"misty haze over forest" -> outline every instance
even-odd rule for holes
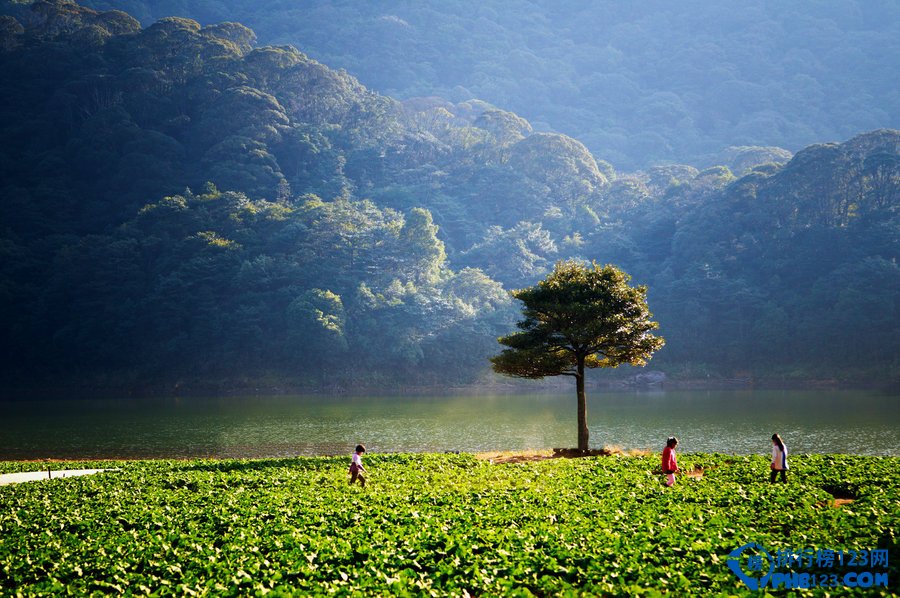
[[[667,344],[649,366],[673,379],[755,379],[782,382],[897,383],[898,203],[900,196],[900,4],[885,1],[621,3],[603,2],[348,2],[136,0],[18,2],[0,0],[0,178],[0,325],[4,329],[0,381],[5,388],[54,387],[154,389],[182,386],[331,388],[448,386],[484,382],[497,337],[512,331],[520,309],[506,291],[534,284],[561,258],[615,263],[648,288],[648,302]],[[622,379],[635,371],[596,374]]]
[[[455,103],[478,98],[527,119],[536,130],[560,132],[582,141],[596,158],[610,162],[621,171],[674,162],[703,167],[730,163],[729,146],[778,146],[794,152],[814,143],[845,140],[867,130],[898,127],[900,95],[894,83],[900,54],[900,6],[888,0],[793,3],[758,0],[746,2],[696,0],[675,3],[658,0],[647,2],[540,0],[513,2],[460,0],[443,2],[225,1],[194,2],[187,0],[93,0],[82,3],[100,10],[119,9],[134,15],[145,27],[166,16],[187,16],[205,25],[235,20],[253,29],[261,44],[290,44],[333,69],[343,68],[374,91],[402,100],[435,95]]]

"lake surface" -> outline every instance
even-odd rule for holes
[[[281,457],[289,456],[349,454],[357,443],[365,443],[370,452],[471,452],[569,447],[577,445],[575,393],[560,396],[520,395],[437,397],[315,397],[301,396],[101,400],[0,403],[0,460],[66,458]],[[895,394],[849,391],[717,391],[593,392],[589,395],[588,413],[591,445],[660,450],[669,434],[680,437],[680,452],[769,453],[771,433],[779,432],[792,453],[845,453],[900,456],[900,398]]]

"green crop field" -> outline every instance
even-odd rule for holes
[[[699,474],[681,477],[673,488],[663,486],[656,457],[596,457],[495,465],[470,455],[367,455],[370,485],[347,487],[347,457],[236,461],[166,461],[53,463],[53,468],[120,467],[118,472],[0,486],[0,594],[273,595],[652,595],[658,593],[717,595],[754,594],[728,567],[729,553],[753,541],[775,555],[841,554],[842,564],[794,563],[794,571],[810,572],[825,584],[850,572],[865,582],[869,571],[889,581],[887,587],[814,589],[813,593],[888,595],[897,592],[900,520],[899,458],[832,455],[793,455],[789,484],[768,484],[768,460],[762,456],[679,455],[680,465]],[[41,463],[0,463],[0,473],[42,468]],[[750,555],[741,566],[754,567]]]

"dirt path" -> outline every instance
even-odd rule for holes
[[[615,455],[644,456],[650,453],[645,450],[632,450],[624,451],[617,447],[605,447],[601,449],[591,449],[584,451],[576,449],[550,449],[527,451],[496,451],[476,453],[477,458],[488,461],[492,464],[497,464],[531,462],[560,458],[576,458],[594,456],[610,456]]]
[[[81,469],[77,470],[51,470],[0,474],[0,486],[24,482],[73,477],[94,474],[107,471],[120,471],[117,469]]]

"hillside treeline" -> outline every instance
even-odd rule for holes
[[[263,44],[292,44],[328,66],[346,69],[369,88],[399,98],[436,95],[458,102],[478,97],[525,117],[540,131],[555,130],[579,139],[597,156],[629,171],[662,162],[681,162],[703,167],[722,162],[721,149],[733,145],[775,145],[795,151],[822,140],[848,139],[859,132],[884,127],[900,128],[900,98],[895,83],[900,53],[900,4],[889,0],[847,0],[801,3],[772,0],[670,2],[663,0],[637,2],[557,0],[469,0],[358,2],[274,0],[85,0],[93,8],[126,10],[147,25],[171,15],[193,18],[204,24],[236,20],[254,29]]]
[[[649,301],[668,344],[652,364],[675,376],[894,377],[898,354],[897,202],[900,185],[900,132],[881,130],[791,153],[772,147],[733,146],[725,164],[704,170],[676,164],[623,174],[566,135],[538,132],[522,117],[482,101],[397,100],[381,95],[289,46],[257,46],[254,31],[232,21],[204,26],[185,18],[165,18],[145,28],[125,12],[99,12],[59,0],[28,5],[4,3],[0,20],[0,307],[4,385],[133,385],[221,380],[321,388],[350,385],[391,386],[470,383],[482,375],[499,335],[509,332],[518,310],[504,291],[535,283],[559,259],[571,257],[616,263],[650,288]]]

